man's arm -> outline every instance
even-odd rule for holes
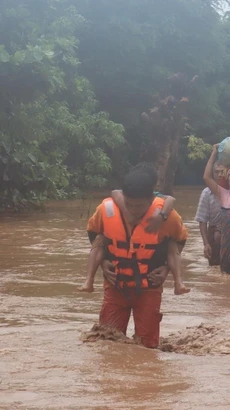
[[[200,198],[195,219],[199,223],[200,233],[203,241],[204,247],[204,254],[205,258],[209,259],[211,256],[211,247],[208,240],[208,236],[207,225],[210,219],[210,206],[208,198],[208,194],[207,190],[204,190],[201,195]]]
[[[199,225],[201,236],[202,237],[204,246],[208,244],[209,243],[208,240],[207,224],[208,223],[203,222],[199,222]]]
[[[206,259],[210,259],[211,257],[212,250],[208,240],[208,238],[207,223],[201,222],[199,222],[199,226],[201,235],[203,240],[204,248],[204,256]]]
[[[217,156],[217,150],[218,144],[217,144],[213,146],[213,149],[209,159],[206,165],[204,173],[203,178],[206,184],[210,189],[213,194],[218,197],[219,193],[218,185],[215,181],[213,177],[213,166]]]
[[[92,244],[91,252],[90,252],[88,260],[88,264],[86,276],[84,283],[78,290],[84,292],[88,292],[90,293],[94,291],[94,279],[97,271],[99,267],[102,263],[104,258],[104,236],[102,235],[98,235]]]

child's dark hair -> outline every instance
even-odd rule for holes
[[[157,172],[152,163],[148,162],[143,162],[139,163],[131,169],[130,173],[132,172],[136,172],[136,171],[144,173],[148,175],[149,175],[152,180],[154,187],[156,186],[158,178],[158,176]]]
[[[127,197],[135,199],[151,199],[153,196],[154,184],[152,178],[148,174],[141,171],[131,171],[124,179],[122,187],[123,194]]]

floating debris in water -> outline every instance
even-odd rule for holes
[[[164,352],[172,352],[184,354],[197,355],[230,355],[230,332],[229,327],[226,323],[226,326],[210,325],[202,323],[201,325],[192,327],[188,327],[184,330],[182,330],[174,334],[171,334],[167,337],[161,339],[159,349]]]
[[[122,343],[131,344],[137,344],[137,341],[126,336],[121,332],[115,328],[104,325],[95,324],[89,332],[85,332],[83,335],[82,340],[84,342],[95,342],[99,340],[108,340]]]
[[[210,325],[202,323],[201,325],[187,328],[176,333],[171,334],[167,337],[161,338],[159,349],[163,352],[167,352],[194,355],[230,355],[230,331],[226,323],[226,326]],[[141,345],[140,339],[134,337],[133,339],[126,336],[121,332],[114,328],[103,325],[95,324],[89,332],[85,332],[82,337],[82,342],[95,342],[101,340],[107,340],[121,343]]]

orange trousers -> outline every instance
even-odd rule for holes
[[[133,311],[133,315],[135,327],[135,337],[139,338],[144,346],[148,348],[155,348],[159,345],[160,325],[162,314],[160,313],[161,297],[161,292],[154,289],[143,290],[139,296],[134,289],[128,289],[126,294],[124,295],[121,291],[111,287],[104,287],[104,297],[100,315],[100,324],[113,327],[125,334],[126,334],[127,328],[131,313]]]

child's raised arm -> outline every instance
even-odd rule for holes
[[[150,233],[157,232],[158,232],[163,222],[167,220],[168,215],[171,211],[173,208],[176,199],[174,197],[170,196],[161,196],[166,199],[165,200],[162,209],[157,209],[153,216],[152,217],[148,219],[148,225],[146,228],[146,232]]]

